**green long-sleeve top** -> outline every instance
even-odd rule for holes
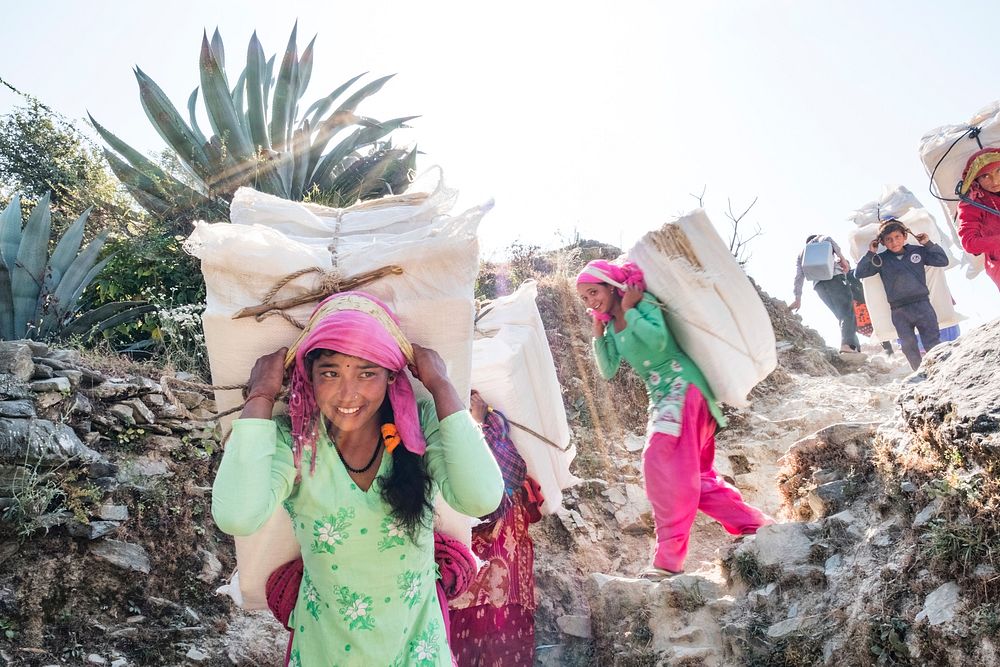
[[[617,372],[623,357],[645,383],[649,400],[647,434],[660,433],[679,436],[685,394],[689,384],[694,384],[704,396],[715,419],[721,428],[727,423],[701,370],[680,348],[666,323],[660,306],[654,295],[645,292],[643,299],[634,307],[624,311],[626,326],[619,332],[615,332],[613,322],[609,322],[602,336],[593,338],[593,349],[599,372],[606,379],[610,380]]]
[[[235,535],[248,535],[259,529],[280,504],[288,511],[302,552],[304,571],[298,599],[289,624],[294,628],[291,666],[336,665],[452,665],[435,586],[438,572],[434,559],[434,540],[430,516],[411,539],[391,515],[380,493],[380,480],[390,474],[393,457],[384,455],[376,479],[366,493],[353,482],[329,439],[324,434],[318,443],[316,470],[310,474],[307,462],[297,481],[287,418],[236,420],[213,486],[212,514],[222,531]],[[471,516],[486,515],[498,506],[504,489],[501,474],[481,432],[467,411],[460,411],[438,421],[432,401],[419,402],[420,422],[428,445],[424,458],[433,486],[454,509]]]

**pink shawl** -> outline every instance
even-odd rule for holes
[[[395,423],[405,448],[420,456],[426,451],[426,444],[420,425],[415,395],[405,371],[408,361],[412,361],[412,349],[398,328],[398,320],[385,304],[374,296],[361,292],[344,292],[329,297],[318,305],[296,344],[289,351],[289,362],[293,363],[289,409],[292,426],[295,462],[299,467],[304,448],[312,447],[310,471],[315,471],[317,442],[320,420],[311,381],[306,369],[305,356],[316,348],[330,350],[370,361],[395,373],[395,381],[388,387],[388,397],[393,410]]]
[[[598,284],[608,284],[614,286],[619,296],[624,294],[623,286],[635,286],[644,291],[646,287],[642,270],[635,264],[631,262],[625,262],[619,266],[606,260],[597,259],[588,263],[578,275],[576,281],[578,285],[583,283]],[[588,310],[589,314],[598,321],[607,322],[611,319],[610,315]]]

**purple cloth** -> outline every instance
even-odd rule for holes
[[[504,494],[498,507],[495,511],[481,518],[485,522],[489,523],[502,517],[513,503],[513,494],[522,487],[527,475],[526,463],[519,453],[510,438],[509,425],[504,415],[498,411],[492,410],[487,414],[482,426],[486,441],[500,468],[504,482]]]

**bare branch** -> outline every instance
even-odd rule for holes
[[[696,195],[692,193],[688,193],[698,201],[698,206],[703,209],[704,205],[703,201],[707,188],[707,183],[703,188],[700,194]]]
[[[748,246],[751,241],[764,233],[757,223],[753,232],[750,236],[745,238],[740,235],[739,227],[743,219],[758,201],[758,197],[755,198],[740,215],[736,215],[733,211],[731,199],[727,199],[728,211],[725,216],[731,221],[731,226],[732,230],[730,238],[729,249],[741,266],[745,265],[751,256],[748,252]]]

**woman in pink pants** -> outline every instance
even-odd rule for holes
[[[645,382],[649,398],[646,448],[643,455],[643,472],[647,494],[653,509],[657,543],[652,565],[640,575],[657,580],[683,571],[693,521],[699,509],[718,521],[730,534],[752,534],[771,521],[763,512],[745,503],[739,492],[714,470],[714,434],[718,425],[725,426],[725,419],[700,370],[680,348],[666,324],[656,297],[646,292],[641,270],[631,262],[620,266],[600,259],[590,262],[577,277],[577,292],[594,319],[593,348],[599,371],[606,380],[614,377],[623,358]]]

